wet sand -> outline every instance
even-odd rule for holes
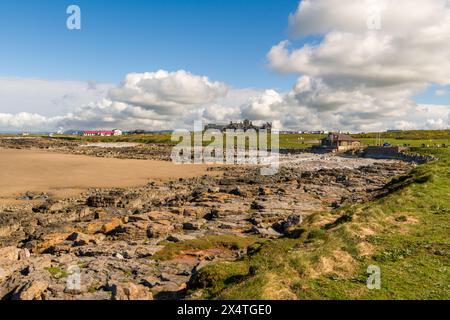
[[[161,161],[101,158],[79,155],[62,154],[36,150],[0,149],[0,203],[6,203],[15,202],[16,198],[28,191],[39,193],[45,192],[57,198],[70,197],[81,193],[90,188],[105,188],[143,186],[147,184],[149,180],[168,180],[182,178],[189,178],[206,174],[208,166],[191,164],[183,165],[176,165],[170,162]]]

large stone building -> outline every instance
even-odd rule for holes
[[[235,122],[231,121],[230,124],[226,125],[216,124],[209,124],[205,126],[205,131],[210,129],[217,130],[224,132],[228,130],[236,131],[241,130],[245,132],[246,131],[253,129],[257,131],[260,130],[266,130],[270,131],[272,128],[272,124],[268,122],[260,126],[257,126],[252,123],[252,121],[246,119],[242,122]]]
[[[361,147],[361,143],[357,140],[348,135],[344,134],[336,133],[329,133],[329,135],[325,138],[321,140],[321,146],[326,149],[330,149],[332,151],[345,151],[350,150],[357,149]]]

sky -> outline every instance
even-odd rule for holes
[[[108,1],[104,0],[1,0],[0,8],[0,131],[38,131],[80,129],[145,129],[149,130],[189,128],[195,120],[224,123],[245,118],[258,122],[270,121],[279,129],[369,131],[392,129],[448,129],[450,119],[450,8],[448,0],[244,0],[151,0]],[[81,30],[69,30],[65,24],[69,16],[65,10],[71,5],[78,5],[81,10]]]
[[[233,86],[264,88],[274,86],[287,90],[292,84],[293,78],[279,76],[266,68],[266,53],[276,41],[287,36],[288,31],[286,20],[289,13],[295,10],[298,4],[298,0],[229,0],[225,1],[203,0],[170,0],[166,1],[146,0],[114,1],[100,0],[69,1],[61,0],[2,0],[0,4],[0,37],[6,46],[0,51],[0,69],[3,76],[35,77],[60,80],[91,80],[118,83],[126,73],[160,70],[176,70],[185,69],[195,74],[205,74],[214,79],[219,79]],[[79,5],[82,15],[82,30],[73,32],[66,28],[66,8],[73,3]]]

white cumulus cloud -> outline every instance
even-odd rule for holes
[[[286,110],[295,115],[292,119],[303,119],[313,125],[334,129],[372,130],[387,129],[397,126],[406,127],[407,122],[421,128],[442,128],[448,126],[447,120],[450,106],[421,106],[413,101],[413,96],[423,91],[431,84],[446,85],[450,83],[450,44],[446,39],[450,33],[450,11],[449,2],[445,0],[377,0],[368,1],[346,0],[302,0],[299,5],[297,11],[289,16],[289,26],[292,34],[299,37],[313,36],[320,40],[307,42],[299,48],[292,47],[289,40],[284,40],[272,47],[268,54],[269,65],[272,69],[281,73],[298,73],[300,78],[292,91],[288,93],[285,100]],[[371,22],[374,18],[379,24],[376,29]]]
[[[194,75],[186,71],[182,70],[174,72],[169,72],[161,70],[151,73],[133,73],[126,76],[121,86],[115,88],[110,91],[110,96],[112,100],[126,103],[155,111],[161,114],[175,114],[181,111],[185,108],[200,106],[213,102],[218,98],[226,95],[227,91],[227,87],[224,83],[210,81],[207,77]]]

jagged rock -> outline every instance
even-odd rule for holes
[[[160,277],[161,281],[166,282],[170,282],[174,283],[178,286],[180,287],[182,286],[189,280],[189,276],[185,276],[175,275],[167,273],[161,273]]]
[[[87,200],[86,203],[89,207],[117,207],[121,199],[120,195],[116,194],[111,194],[107,195],[101,194],[91,195]]]
[[[17,222],[9,221],[5,221],[0,227],[0,237],[7,237],[18,230],[19,230],[20,226],[21,225]]]
[[[272,238],[276,238],[280,236],[281,234],[275,231],[274,229],[270,228],[265,228],[253,226],[251,230],[252,233],[259,235],[263,237]]]
[[[112,296],[112,300],[153,300],[153,294],[149,291],[147,287],[129,282],[127,283],[121,283],[113,284],[111,287]]]
[[[123,221],[120,219],[116,218],[104,224],[103,225],[101,228],[101,233],[106,234],[110,233],[111,232],[115,229],[123,224]]]
[[[195,212],[192,209],[186,208],[183,211],[183,215],[187,217],[190,217],[195,216]]]
[[[17,289],[15,291],[12,296],[12,300],[42,300],[44,296],[44,292],[48,287],[48,283],[45,281],[39,280],[35,280],[33,281],[29,281]]]
[[[25,201],[38,200],[46,200],[50,197],[45,193],[42,193],[38,194],[31,192],[26,192],[25,195],[18,197],[17,200]]]
[[[107,234],[111,232],[115,229],[123,225],[124,223],[123,219],[117,218],[113,218],[112,220],[106,221],[97,220],[89,222],[86,226],[84,232],[87,234],[93,234],[100,233]]]
[[[192,231],[199,230],[201,228],[202,224],[199,222],[185,222],[187,223],[183,223],[183,228],[184,230],[188,230]]]
[[[283,221],[277,223],[272,227],[276,230],[281,233],[285,233],[290,231],[292,228],[297,226],[301,224],[302,222],[302,216],[300,215],[289,215],[288,218]]]
[[[349,177],[346,175],[337,175],[336,178],[336,182],[341,183],[349,181]]]
[[[258,192],[259,195],[264,196],[271,195],[272,193],[271,189],[269,188],[259,187]]]
[[[256,201],[253,201],[250,208],[253,210],[261,210],[265,209],[265,206]]]
[[[169,232],[173,230],[173,226],[170,226],[158,224],[155,224],[147,228],[147,237],[150,238],[158,238],[167,236]]]
[[[101,241],[102,239],[103,238],[98,235],[94,236],[93,235],[89,235],[78,232],[74,232],[66,239],[74,242],[74,246],[82,246],[91,243],[95,244]]]
[[[21,250],[16,247],[12,246],[7,247],[1,248],[0,249],[0,259],[5,260],[15,261],[19,259],[19,253]]]
[[[219,219],[220,217],[221,212],[217,209],[211,209],[211,212],[205,215],[204,218],[204,219],[208,220],[212,220]]]
[[[161,280],[153,276],[148,276],[142,279],[140,284],[141,284],[147,287],[152,288],[157,286],[161,284]]]
[[[125,258],[122,254],[118,253],[114,254],[114,257],[121,260],[124,260]]]
[[[128,220],[130,221],[128,222],[146,221],[148,221],[149,220],[148,215],[142,214],[138,214],[130,216],[129,216]]]
[[[170,235],[165,239],[170,242],[174,242],[176,243],[181,241],[181,239],[179,237],[171,235]]]
[[[47,255],[41,256],[37,256],[33,255],[28,259],[27,264],[28,264],[22,271],[23,274],[30,274],[36,272],[40,272],[45,271],[46,268],[51,268],[52,264],[51,258]]]
[[[216,193],[220,192],[220,188],[218,187],[209,187],[208,190],[209,193]]]
[[[47,234],[43,235],[37,240],[31,241],[26,244],[26,248],[30,250],[33,253],[41,253],[43,252],[50,247],[60,243],[66,240],[70,233],[53,233],[51,234]]]
[[[63,209],[64,208],[64,204],[63,203],[59,201],[55,201],[50,199],[51,200],[49,200],[42,204],[33,208],[33,211],[37,213],[39,212],[43,213],[48,212],[55,212]]]
[[[28,259],[32,256],[31,255],[30,251],[26,248],[19,250],[19,260],[23,261]]]
[[[99,208],[95,210],[94,215],[94,219],[105,219],[107,215],[106,209],[105,211],[103,208]]]
[[[230,194],[238,196],[243,196],[244,194],[241,189],[240,187],[237,187],[232,189],[229,191],[229,195]]]
[[[139,198],[135,198],[137,199],[129,200],[127,203],[127,207],[129,207],[133,209],[138,208],[142,205],[142,200]]]

